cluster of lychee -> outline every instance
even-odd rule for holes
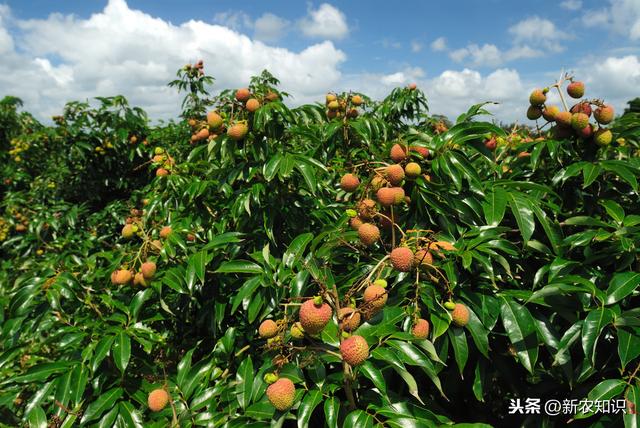
[[[339,118],[354,119],[358,117],[359,113],[358,107],[362,106],[364,104],[364,100],[362,96],[358,94],[348,94],[344,96],[339,96],[334,93],[328,93],[325,98],[326,114],[329,119]]]
[[[0,218],[0,242],[4,241],[7,237],[9,233],[10,229],[10,225],[9,224],[4,218]]]
[[[137,144],[137,143],[139,140],[138,136],[134,134],[129,137],[129,142],[133,145]],[[148,146],[149,144],[148,140],[146,138],[142,138],[142,143],[144,146]]]
[[[27,151],[30,147],[29,143],[20,139],[12,139],[10,142],[11,148],[8,153],[12,156],[15,162],[20,163],[22,160],[20,153]]]
[[[164,148],[160,147],[156,147],[153,152],[154,154],[151,161],[153,165],[156,169],[154,174],[158,177],[165,177],[173,172],[176,164],[174,159]]]
[[[532,120],[536,120],[542,117],[549,122],[555,124],[552,130],[555,138],[563,139],[570,138],[575,136],[584,140],[591,140],[600,146],[608,146],[612,140],[612,131],[603,126],[612,122],[614,118],[614,108],[600,100],[582,100],[571,107],[569,111],[561,111],[556,105],[546,105],[548,88],[543,89],[534,89],[529,98],[530,106],[527,111],[527,117]],[[565,91],[571,98],[578,99],[583,98],[585,91],[585,83],[571,79]],[[592,115],[596,123],[589,123]],[[560,84],[554,86],[560,91]]]
[[[204,69],[203,60],[199,60],[194,64],[186,64],[183,68],[183,69],[189,77],[194,78],[199,78],[204,76]]]
[[[26,215],[19,211],[14,211],[13,216],[16,221],[14,228],[17,233],[23,233],[27,231],[27,226],[28,228],[29,222],[28,218]]]

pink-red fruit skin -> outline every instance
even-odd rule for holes
[[[280,378],[268,387],[266,393],[267,397],[270,402],[277,410],[282,411],[288,410],[293,405],[295,398],[295,386],[291,380],[287,378]]]
[[[344,361],[353,367],[358,366],[366,361],[369,355],[369,348],[365,339],[362,336],[354,335],[342,341],[340,345],[340,352]]]
[[[463,327],[467,325],[469,321],[470,314],[468,308],[464,304],[456,303],[454,308],[451,314],[452,316],[452,320],[453,324],[459,327]]]
[[[423,340],[428,338],[430,327],[429,322],[423,318],[417,320],[413,327],[411,331],[414,337],[417,339]]]
[[[584,94],[585,90],[584,85],[582,82],[571,82],[567,87],[567,93],[573,98],[581,98]]]
[[[160,411],[165,408],[169,401],[169,394],[163,389],[158,388],[152,391],[148,396],[148,405],[151,411],[156,412]]]
[[[304,302],[301,306],[299,315],[300,321],[304,331],[312,335],[319,333],[322,331],[329,321],[332,315],[332,309],[327,303],[323,303],[320,305],[315,305],[313,298]]]
[[[390,255],[391,265],[397,270],[401,272],[409,272],[413,266],[414,256],[413,252],[409,248],[405,247],[398,247],[393,249]]]

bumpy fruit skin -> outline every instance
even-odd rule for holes
[[[571,107],[570,112],[573,113],[583,113],[587,115],[587,116],[591,116],[592,112],[592,108],[588,102],[581,102]]]
[[[295,339],[302,339],[304,336],[304,330],[300,322],[295,322],[292,326],[290,330],[291,337]]]
[[[332,111],[338,110],[340,106],[339,102],[336,100],[332,101],[331,101],[327,104],[327,108]]]
[[[376,193],[376,197],[379,203],[383,206],[390,206],[395,204],[396,196],[396,191],[392,188],[384,187],[379,189]]]
[[[340,309],[338,318],[340,322],[340,327],[345,331],[350,332],[355,330],[359,327],[361,320],[361,314],[353,308],[349,307],[345,307]]]
[[[362,336],[354,335],[341,342],[340,346],[340,350],[343,360],[353,367],[360,365],[369,357],[369,346],[365,339]]]
[[[155,275],[157,268],[156,263],[152,261],[149,261],[142,264],[140,269],[145,279],[152,279]]]
[[[542,115],[543,111],[540,106],[535,105],[537,106],[529,106],[526,113],[528,119],[531,120],[535,120],[539,119]]]
[[[457,303],[451,314],[453,324],[459,327],[463,327],[467,325],[469,321],[469,316],[470,316],[468,308],[463,304]]]
[[[253,98],[250,98],[246,103],[246,108],[249,112],[253,112],[257,111],[260,107],[260,103],[257,99]]]
[[[212,111],[208,113],[207,114],[207,124],[213,129],[217,129],[221,127],[223,123],[223,119],[216,111]]]
[[[582,129],[577,131],[578,136],[584,139],[586,139],[590,138],[593,134],[593,127],[590,123],[584,128]]]
[[[272,320],[265,320],[260,324],[258,332],[261,338],[268,339],[273,337],[277,335],[278,329],[276,322]]]
[[[610,123],[613,119],[614,115],[614,110],[612,106],[605,105],[596,109],[594,113],[594,117],[598,123],[602,124],[606,124]]]
[[[612,134],[610,130],[602,128],[595,132],[594,137],[594,141],[600,146],[606,146],[610,144],[612,140]]]
[[[554,106],[547,106],[543,109],[542,114],[545,120],[549,121],[550,122],[554,121],[557,114],[560,110],[557,106],[553,105]]]
[[[237,141],[241,140],[247,135],[248,131],[248,126],[244,123],[238,123],[228,128],[227,133],[228,136],[233,140]]]
[[[268,92],[264,99],[269,102],[273,102],[278,100],[279,99],[279,95],[275,92],[272,91]]]
[[[251,96],[250,92],[248,88],[241,88],[236,91],[235,97],[238,101],[242,102],[246,102],[250,97]]]
[[[360,181],[358,177],[353,174],[349,173],[342,176],[340,183],[341,188],[346,192],[353,192],[359,187]]]
[[[362,243],[366,246],[370,246],[376,243],[380,238],[380,232],[378,227],[370,223],[364,223],[357,229],[359,238]]]
[[[286,378],[280,378],[267,388],[266,393],[267,397],[270,402],[277,410],[284,411],[289,409],[293,405],[295,397],[295,386],[291,380]]]
[[[412,327],[411,332],[416,339],[422,340],[427,339],[430,330],[430,326],[428,321],[424,319],[420,318],[416,322]]]
[[[388,299],[388,294],[385,288],[378,285],[372,284],[366,288],[363,294],[363,298],[364,302],[372,307],[374,312],[378,311],[384,307]]]
[[[398,144],[394,144],[391,149],[390,152],[390,157],[394,162],[398,163],[406,159],[407,155],[406,151],[402,145]]]
[[[583,113],[573,113],[571,121],[571,125],[573,129],[577,131],[582,130],[589,125],[589,116]]]
[[[352,105],[357,106],[358,106],[362,105],[363,101],[362,97],[358,95],[355,95],[351,97],[351,101]]]
[[[426,268],[430,268],[433,263],[433,257],[429,251],[425,249],[418,249],[414,255],[414,265]]]
[[[160,238],[165,239],[172,233],[172,229],[170,226],[166,226],[161,229],[160,234],[159,233]]]
[[[394,193],[394,202],[396,205],[401,203],[405,201],[405,192],[403,188],[401,187],[392,187],[391,189]]]
[[[332,309],[327,303],[323,303],[319,306],[315,304],[313,298],[303,303],[300,309],[299,318],[304,331],[312,335],[320,333],[328,323],[332,315]]]
[[[415,178],[421,175],[421,168],[419,164],[415,162],[409,162],[405,167],[405,175],[409,178]]]
[[[584,84],[581,82],[571,82],[567,87],[567,93],[573,98],[580,98],[584,95],[585,89]]]
[[[546,96],[541,89],[535,89],[530,95],[529,101],[532,106],[539,106],[545,103],[546,99]]]
[[[158,388],[152,391],[148,396],[148,405],[151,411],[156,412],[160,411],[165,408],[168,403],[170,398],[168,393],[163,389]]]
[[[376,213],[376,202],[371,199],[364,199],[357,204],[356,209],[358,213],[358,216],[364,220],[370,220]]]
[[[360,227],[364,224],[363,220],[359,217],[354,217],[349,220],[349,224],[352,229],[356,231],[358,231]]]
[[[413,252],[409,248],[405,247],[398,247],[393,249],[390,255],[390,259],[393,267],[397,270],[401,272],[410,272],[413,266],[414,256]]]
[[[209,131],[207,128],[203,128],[195,135],[195,139],[196,141],[200,141],[208,138],[210,134],[209,135]]]
[[[134,286],[138,286],[138,285],[146,287],[148,285],[142,272],[139,272],[134,275],[133,284]]]
[[[135,233],[134,226],[131,224],[126,224],[122,229],[121,233],[122,237],[126,239],[130,239]]]
[[[571,126],[572,116],[571,112],[565,111],[561,111],[557,113],[556,112],[555,119],[558,124],[560,124],[566,126]]]
[[[391,184],[395,186],[401,183],[405,176],[405,172],[401,165],[396,164],[387,167],[385,171],[386,177]]]
[[[111,280],[114,285],[124,285],[130,283],[133,279],[133,274],[131,271],[122,269],[124,270],[117,270],[113,272],[111,276]]]

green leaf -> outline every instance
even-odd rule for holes
[[[69,362],[56,362],[54,363],[43,363],[29,368],[24,375],[14,377],[12,381],[16,383],[30,383],[43,381],[50,377],[51,375],[61,373],[69,369],[73,364]]]
[[[503,218],[505,213],[508,193],[502,187],[494,187],[492,192],[487,194],[486,201],[482,205],[483,210],[487,224],[488,225],[496,226],[499,225]]]
[[[195,350],[195,348],[190,350],[184,355],[180,361],[177,366],[177,372],[176,383],[178,387],[182,389],[187,376],[191,368],[192,358],[193,353]]]
[[[513,193],[509,193],[509,205],[513,214],[524,241],[527,242],[531,237],[535,228],[535,223],[533,217],[533,209],[530,202],[524,197]]]
[[[624,209],[616,202],[612,200],[602,200],[598,202],[603,206],[610,217],[619,224],[623,222],[625,215]]]
[[[629,385],[625,393],[626,400],[634,405],[636,411],[632,413],[633,412],[628,411],[629,406],[627,402],[627,412],[623,416],[624,424],[625,428],[636,428],[640,427],[640,412],[637,410],[640,406],[640,387],[637,385]]]
[[[89,404],[81,420],[81,425],[98,418],[106,411],[111,409],[119,398],[123,395],[124,391],[122,388],[118,387],[117,388],[113,388],[102,394],[94,401]]]
[[[324,408],[325,420],[329,428],[338,428],[338,419],[340,408],[340,401],[335,397],[331,397],[325,400],[324,404]]]
[[[628,272],[615,274],[609,284],[609,286],[606,292],[607,297],[606,298],[605,304],[609,305],[615,303],[631,294],[640,284],[640,273]]]
[[[129,362],[131,354],[131,340],[127,333],[123,331],[117,334],[113,343],[112,349],[114,362],[121,373],[124,373]]]
[[[557,351],[555,355],[553,365],[563,365],[571,360],[570,349],[573,343],[577,341],[580,336],[581,331],[583,323],[583,321],[581,320],[569,327],[560,340]]]
[[[322,400],[322,394],[320,390],[315,389],[307,392],[304,397],[298,409],[297,416],[298,419],[297,424],[299,428],[308,427],[311,416],[314,410],[317,406]]]
[[[448,330],[448,334],[452,347],[454,351],[454,356],[459,369],[459,373],[463,379],[463,373],[468,357],[468,347],[464,329],[460,328],[453,328]]]
[[[344,421],[343,428],[373,428],[373,416],[361,410],[355,410],[348,414]]]
[[[115,336],[105,336],[100,340],[96,346],[93,357],[91,361],[91,371],[95,373],[101,362],[107,355],[111,349]]]
[[[36,406],[30,413],[28,418],[29,428],[47,428],[47,417],[44,411],[41,406]]]
[[[511,342],[515,348],[519,359],[522,365],[532,374],[538,357],[538,346],[536,329],[534,320],[527,308],[518,304],[512,300],[503,297],[503,302],[501,306],[501,316],[504,327]]]
[[[607,379],[599,383],[587,394],[587,400],[594,402],[603,401],[607,401],[619,395],[624,391],[626,384],[623,380],[617,379]],[[593,411],[586,413],[580,412],[575,417],[575,419],[582,419],[595,413]]]
[[[595,181],[599,175],[601,173],[602,169],[599,165],[591,163],[587,163],[582,167],[583,177],[583,184],[582,188],[585,189]]]
[[[251,401],[252,389],[254,377],[254,371],[251,357],[247,357],[241,363],[236,374],[236,395],[238,403],[243,410],[249,405]]]
[[[467,327],[478,350],[487,358],[489,358],[488,332],[474,312],[469,308],[470,317],[469,318],[469,322],[466,327]]]
[[[142,417],[139,410],[134,407],[130,402],[121,401],[118,406],[119,408],[118,417],[124,421],[124,427],[130,427],[141,428],[144,426]]]
[[[628,362],[640,356],[640,330],[636,328],[621,327],[617,329],[618,347],[618,352],[622,367],[623,370]]]
[[[306,233],[296,237],[291,243],[283,255],[282,260],[285,265],[290,268],[297,264],[297,263],[302,257],[306,247],[310,243],[313,238],[313,233]]]
[[[218,273],[245,273],[258,274],[263,272],[263,268],[257,264],[249,261],[243,260],[231,260],[223,263],[215,272]]]
[[[371,361],[367,360],[361,365],[360,369],[363,375],[369,379],[380,391],[382,396],[385,397],[387,396],[386,382],[383,375],[381,371],[376,368]]]
[[[610,309],[606,308],[598,308],[589,312],[584,320],[584,323],[582,329],[582,346],[585,356],[591,363],[593,366],[595,363],[595,353],[597,340],[601,332],[605,326],[612,322],[613,316]]]

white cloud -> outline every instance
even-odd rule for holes
[[[495,67],[500,65],[503,61],[502,54],[496,46],[492,44],[484,44],[482,47],[475,44],[471,44],[466,47],[450,52],[450,57],[457,62],[466,62],[476,66],[484,66]]]
[[[547,19],[543,19],[535,16],[521,21],[510,27],[508,31],[514,38],[515,44],[524,42],[543,47],[553,52],[560,52],[565,49],[560,42],[571,38],[571,36],[557,28],[554,23]]]
[[[154,118],[176,117],[182,95],[165,85],[175,78],[175,70],[186,63],[203,59],[206,71],[216,78],[214,90],[237,87],[247,84],[250,77],[267,68],[282,81],[282,88],[294,96],[293,102],[297,104],[316,100],[328,87],[335,86],[341,77],[340,66],[346,59],[346,55],[329,41],[314,44],[298,52],[279,47],[271,47],[226,27],[194,20],[177,25],[130,8],[124,0],[110,0],[104,10],[85,19],[70,15],[54,14],[45,19],[17,20],[11,23],[21,29],[20,38],[3,40],[0,35],[0,45],[7,49],[0,64],[0,92],[21,97],[25,102],[25,107],[42,119],[58,114],[66,101],[121,94],[125,95],[133,105],[140,105]],[[0,34],[8,34],[4,15],[0,15]]]
[[[640,40],[640,1],[636,0],[609,0],[610,5],[607,8],[586,10],[582,17],[583,24],[589,27],[603,27],[615,34],[622,35],[633,41]]]
[[[439,37],[432,42],[430,46],[432,50],[437,52],[441,51],[445,51],[447,48],[446,39],[443,37]]]
[[[220,12],[215,14],[213,20],[214,23],[233,29],[237,31],[244,29],[253,27],[253,23],[249,15],[244,12],[240,11],[228,11],[226,12]]]
[[[582,6],[582,1],[580,0],[565,0],[560,3],[561,7],[568,10],[573,11],[579,10]]]
[[[303,34],[310,37],[321,38],[332,40],[337,40],[342,39],[348,35],[349,31],[345,15],[337,8],[327,3],[323,3],[317,10],[309,9],[307,16],[299,21],[299,27]]]
[[[412,41],[411,44],[411,50],[413,53],[417,53],[421,51],[423,48],[423,44],[417,41]]]
[[[289,21],[271,13],[265,13],[254,22],[254,37],[259,40],[270,42],[276,41],[284,35],[290,23]]]

